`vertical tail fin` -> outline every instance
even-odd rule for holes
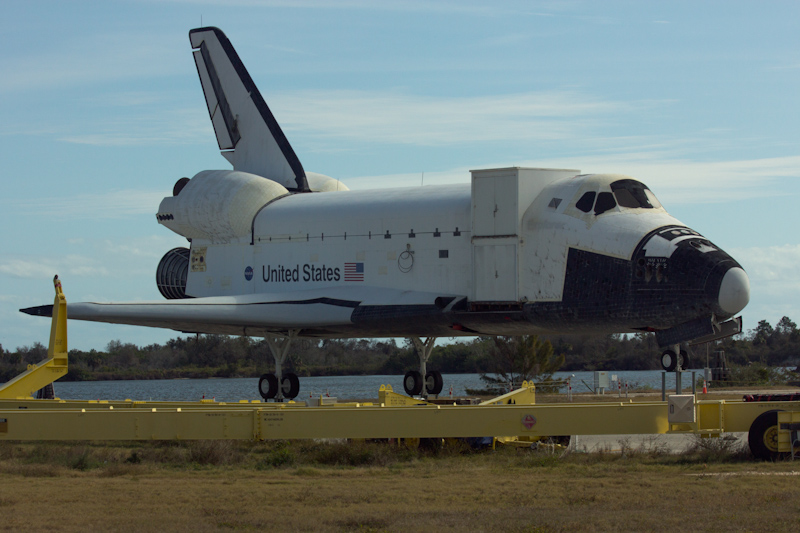
[[[310,191],[302,165],[229,40],[222,31],[214,27],[192,29],[189,34],[194,57],[210,115],[222,155],[232,163],[235,170],[256,174],[277,182],[292,191]]]

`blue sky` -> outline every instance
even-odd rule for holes
[[[426,185],[469,181],[469,169],[511,165],[581,169],[584,173],[613,172],[631,175],[647,183],[671,213],[736,257],[750,274],[753,298],[743,313],[747,330],[762,318],[774,323],[784,314],[800,322],[800,239],[796,232],[800,222],[800,3],[586,1],[540,2],[314,1],[135,1],[69,2],[37,1],[0,3],[0,136],[2,248],[0,252],[0,343],[6,350],[48,339],[49,321],[20,314],[17,309],[52,302],[52,275],[60,274],[68,301],[160,300],[153,271],[164,252],[186,241],[157,224],[154,213],[177,179],[206,169],[229,168],[216,146],[190,50],[188,30],[203,25],[219,26],[231,40],[306,168],[339,178],[352,189],[418,184],[423,171]],[[70,347],[100,349],[113,339],[145,345],[177,335],[167,330],[70,322]]]

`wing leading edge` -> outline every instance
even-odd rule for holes
[[[259,336],[297,330],[308,336],[362,336],[368,333],[382,332],[386,336],[402,335],[398,328],[410,320],[424,318],[447,328],[446,317],[456,303],[465,299],[459,296],[368,287],[350,288],[335,287],[285,293],[259,294],[147,302],[104,303],[87,302],[67,304],[69,319],[164,328],[185,332]],[[20,310],[25,313],[40,316],[50,316],[53,306],[40,306]]]

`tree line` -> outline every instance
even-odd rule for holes
[[[142,347],[116,340],[109,342],[104,350],[70,350],[68,380],[143,379],[225,377],[253,377],[272,370],[273,365],[268,346],[263,339],[214,335],[199,335],[172,339],[163,344],[153,344]],[[418,367],[418,359],[412,344],[404,339],[298,339],[292,343],[289,360],[283,368],[299,375],[337,375],[402,374]],[[566,335],[542,336],[541,341],[550,343],[563,371],[600,370],[660,370],[658,348],[654,335],[649,332],[629,335]],[[784,317],[774,326],[762,319],[754,329],[711,345],[692,348],[690,354],[693,367],[705,367],[707,353],[723,349],[730,364],[743,366],[752,363],[768,366],[798,366],[800,362],[800,331],[791,319]],[[449,343],[442,341],[435,347],[428,367],[446,373],[493,373],[496,366],[493,358],[497,348],[493,337],[475,337]],[[37,363],[46,358],[47,348],[39,342],[10,351],[0,346],[0,381],[6,381],[25,370],[28,364]]]

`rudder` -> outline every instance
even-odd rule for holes
[[[293,191],[306,192],[309,188],[303,167],[273,115],[229,40],[220,29],[213,27],[192,29],[189,33],[195,61],[211,119],[222,155],[233,164],[234,169],[262,176],[276,182]]]

